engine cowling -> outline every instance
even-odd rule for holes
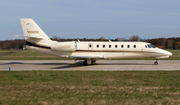
[[[60,43],[53,44],[51,47],[52,50],[63,51],[75,51],[76,49],[76,42],[58,42]]]

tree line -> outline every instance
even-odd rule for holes
[[[146,39],[143,39],[138,36],[139,35],[134,35],[129,38],[130,39],[122,38],[119,37],[115,39],[105,39],[102,35],[100,38],[94,39],[89,39],[85,38],[77,39],[76,38],[68,39],[62,38],[55,36],[52,38],[50,39],[52,40],[60,42],[69,41],[110,41],[108,40],[114,41],[118,41],[122,42],[127,41],[133,41],[144,42],[148,42],[156,46],[157,47],[165,49],[179,49],[180,47],[180,37],[163,38]],[[17,39],[13,40],[8,40],[0,41],[0,49],[23,49],[26,43],[27,42],[23,39]]]

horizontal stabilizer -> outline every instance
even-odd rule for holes
[[[41,36],[30,36],[18,35],[14,35],[12,36],[21,37],[30,38],[37,39],[41,39],[41,40],[45,38]]]
[[[105,56],[69,56],[69,58],[86,58],[99,59],[105,59]]]

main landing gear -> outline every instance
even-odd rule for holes
[[[156,62],[155,60],[154,65],[158,65],[158,59],[156,59]]]
[[[83,65],[90,65],[96,62],[96,60],[86,59],[88,60],[84,60]]]
[[[87,60],[84,60],[83,65],[88,65]]]

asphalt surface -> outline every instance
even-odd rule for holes
[[[100,60],[95,63],[96,64],[85,66],[83,65],[83,61],[76,61],[76,62],[72,60],[0,60],[0,71],[9,71],[10,68],[10,71],[21,71],[40,70],[70,70],[93,71],[120,71],[137,70],[135,71],[141,70],[145,71],[156,70],[162,70],[169,71],[180,70],[180,60],[159,60],[158,63],[159,63],[158,65],[154,65],[154,61],[156,60]]]

